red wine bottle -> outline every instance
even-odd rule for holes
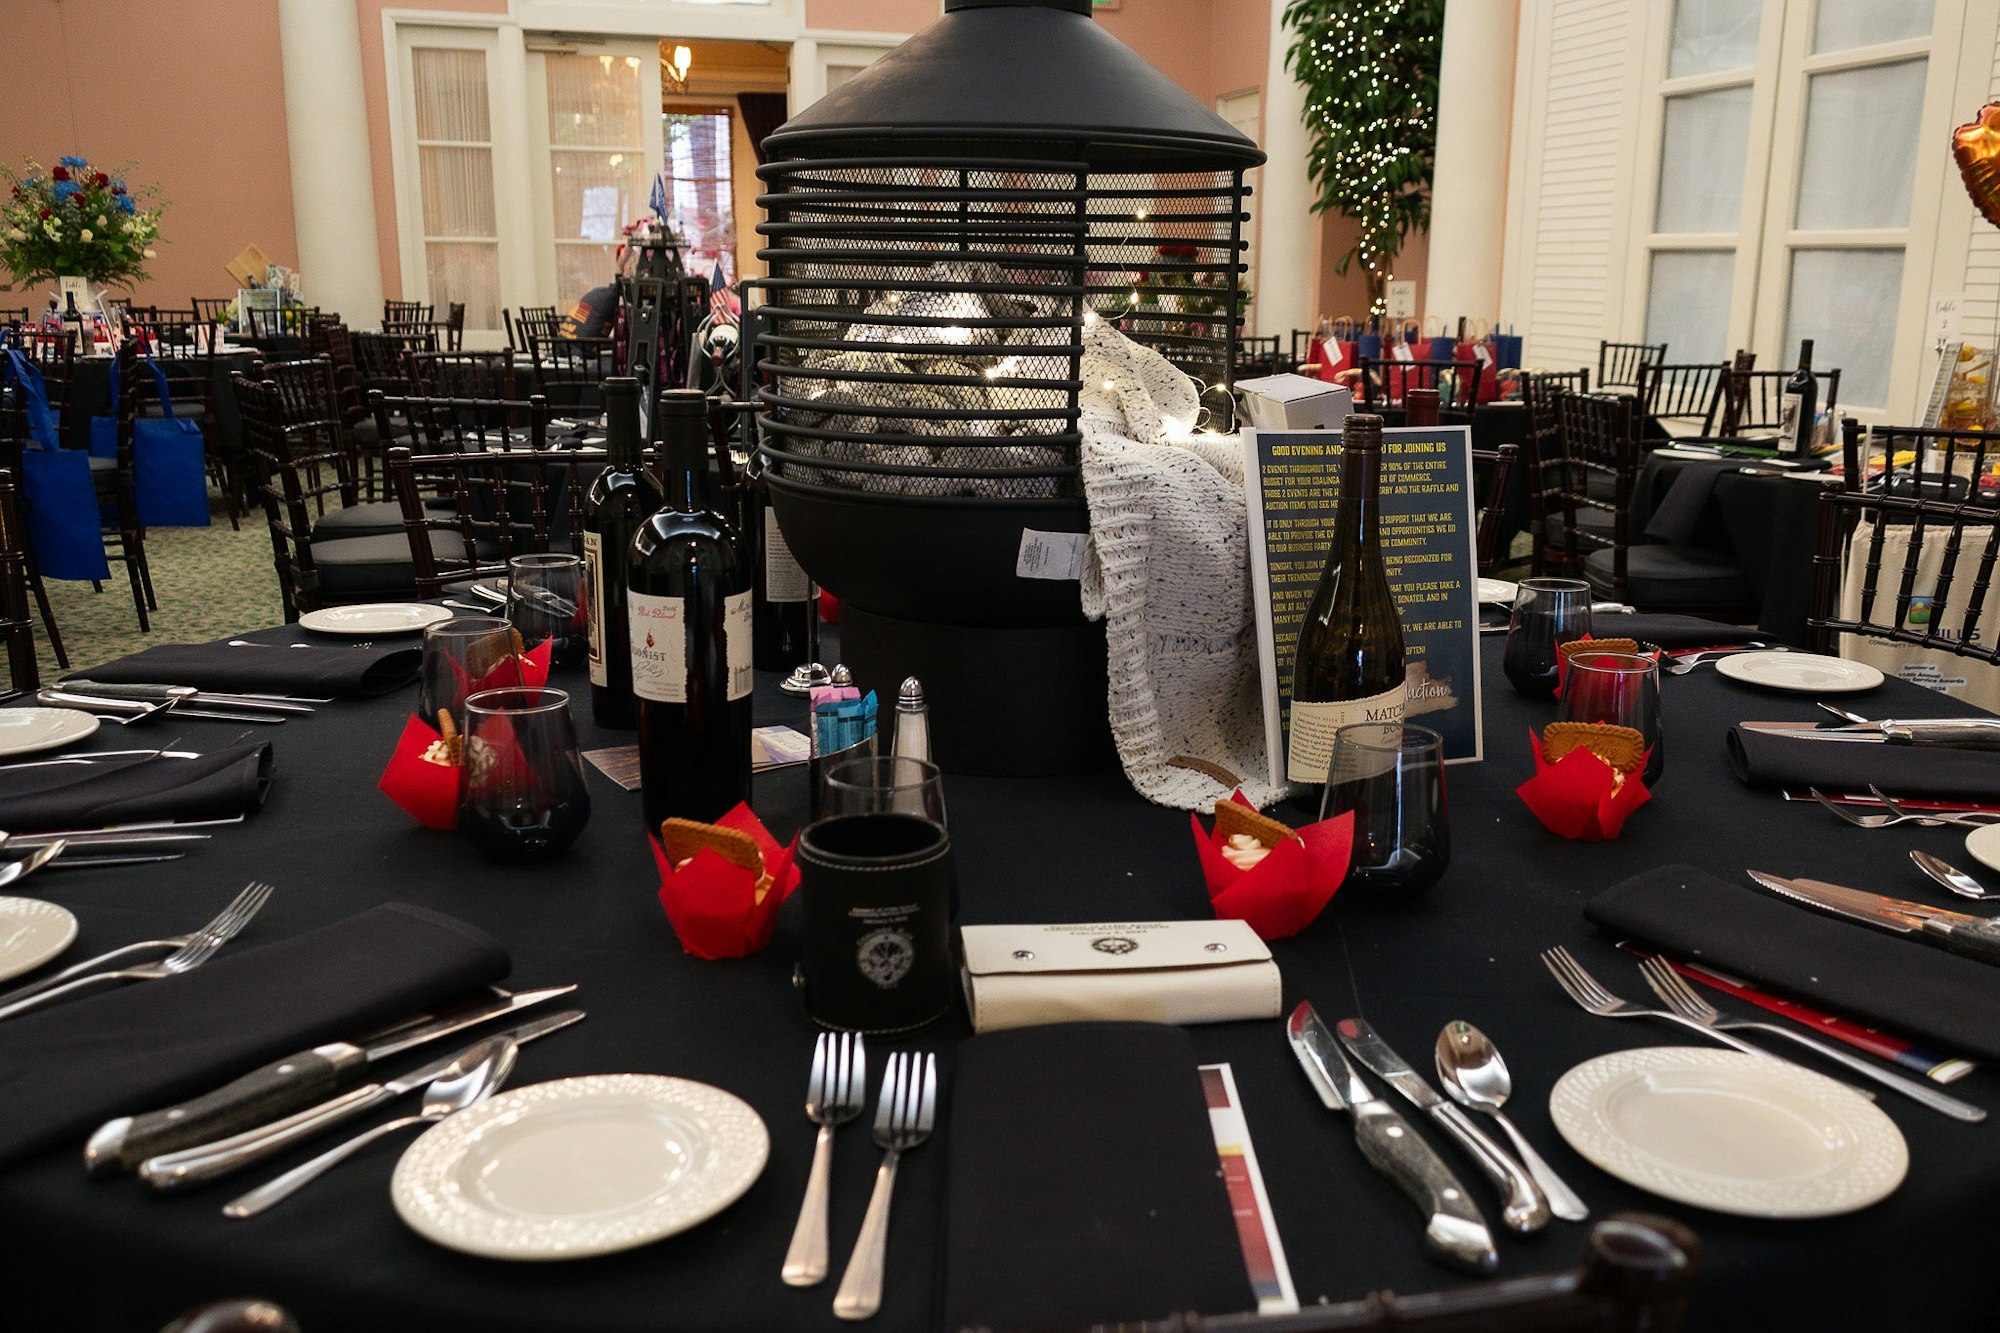
[[[1314,786],[1325,783],[1335,731],[1349,724],[1402,721],[1405,701],[1405,647],[1398,613],[1384,569],[1379,544],[1378,500],[1383,424],[1380,416],[1355,413],[1344,422],[1339,501],[1332,544],[1297,643],[1291,682],[1287,771],[1289,782]]]
[[[1781,400],[1781,416],[1777,449],[1780,456],[1804,458],[1812,453],[1812,441],[1817,419],[1816,381],[1811,371],[1812,339],[1802,340],[1798,366],[1785,385]]]
[[[754,568],[754,661],[757,669],[788,672],[810,659],[809,631],[816,589],[786,544],[764,483],[760,478],[742,499],[748,520],[745,547]]]
[[[632,540],[639,526],[665,504],[658,479],[643,466],[639,382],[632,377],[614,377],[604,381],[608,464],[590,485],[583,516],[583,540],[588,608],[588,657],[593,715],[599,726],[629,730],[637,726],[639,716],[633,690],[627,604],[628,569]]]
[[[628,615],[633,687],[638,700],[642,802],[648,831],[673,816],[711,822],[750,796],[751,783],[752,595],[737,553],[737,537],[725,520],[706,505],[703,481],[708,455],[705,396],[698,390],[667,390],[657,400],[666,505],[640,526],[632,541],[628,577]]]

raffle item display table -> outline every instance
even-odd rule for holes
[[[275,748],[276,780],[264,810],[175,863],[37,876],[28,887],[81,920],[71,959],[189,929],[252,879],[277,890],[235,949],[282,941],[392,900],[444,912],[492,934],[512,955],[511,987],[572,983],[587,1020],[524,1048],[510,1087],[586,1073],[668,1074],[720,1087],[754,1107],[770,1132],[769,1165],[745,1195],[708,1223],[639,1249],[564,1263],[511,1263],[470,1257],[426,1242],[397,1219],[387,1189],[397,1150],[371,1150],[264,1215],[234,1222],[219,1211],[233,1189],[153,1196],[132,1178],[86,1179],[77,1141],[0,1168],[0,1234],[8,1275],[3,1322],[17,1328],[152,1329],[195,1303],[251,1293],[283,1303],[308,1330],[831,1329],[833,1284],[794,1289],[779,1280],[815,1141],[803,1104],[815,1033],[792,986],[799,903],[787,903],[768,951],[715,963],[685,955],[661,910],[638,798],[588,768],[594,818],[565,858],[536,868],[493,864],[459,836],[420,829],[374,787],[414,701],[407,689],[260,730]],[[1623,1048],[1704,1044],[1652,1021],[1609,1022],[1583,1012],[1556,987],[1538,954],[1560,944],[1617,993],[1645,996],[1633,959],[1585,922],[1584,905],[1609,885],[1684,861],[1751,896],[1748,867],[1923,898],[1908,848],[1953,854],[1963,830],[1914,828],[1903,836],[1848,827],[1817,806],[1745,787],[1730,770],[1724,739],[1735,721],[1820,719],[1810,696],[1756,692],[1702,668],[1665,684],[1672,762],[1617,841],[1564,841],[1542,829],[1513,791],[1533,772],[1527,735],[1555,713],[1500,686],[1498,638],[1485,640],[1487,760],[1448,770],[1454,856],[1444,880],[1415,902],[1378,901],[1344,889],[1315,925],[1273,945],[1286,1009],[1309,999],[1330,1022],[1359,1014],[1419,1066],[1447,1022],[1476,1023],[1503,1051],[1514,1080],[1510,1115],[1599,1218],[1624,1209],[1667,1213],[1694,1228],[1707,1250],[1690,1326],[1751,1329],[1984,1327],[2000,1304],[1992,1201],[2000,1195],[2000,1122],[1964,1125],[1885,1092],[1876,1103],[1908,1139],[1909,1175],[1883,1202],[1816,1222],[1760,1220],[1669,1204],[1595,1170],[1553,1131],[1549,1089],[1579,1062]],[[946,778],[963,924],[1169,920],[1210,914],[1185,812],[1147,805],[1112,771],[1051,779]],[[1281,1019],[1188,1028],[1198,1060],[1229,1064],[1301,1304],[1477,1283],[1425,1260],[1410,1203],[1362,1160],[1347,1118],[1329,1114],[1288,1051]],[[940,1234],[943,1217],[978,1205],[945,1177],[955,1071],[982,1049],[957,1011],[926,1033],[869,1043],[871,1075],[897,1050],[936,1050],[943,1089],[937,1140],[901,1165],[878,1328],[936,1328],[944,1256],[975,1263]],[[879,1154],[860,1120],[835,1137],[832,1185],[835,1270],[853,1244]],[[1499,1232],[1500,1279],[1549,1272],[1578,1262],[1585,1227],[1560,1221],[1529,1242]],[[761,774],[754,804],[780,839],[805,817],[805,768]],[[1963,711],[1893,680],[1847,702],[1874,717]],[[1118,1069],[1067,1089],[1067,1116],[1081,1121],[1117,1104]],[[1034,1205],[1044,1227],[1058,1234],[1093,1181],[1085,1174]],[[800,724],[801,706],[759,679],[758,722]],[[1951,1089],[1976,1105],[2000,1108],[2000,1075],[1983,1067]],[[232,728],[190,722],[171,731],[192,749],[223,747]],[[587,703],[575,709],[585,750],[632,741],[591,726]],[[96,750],[143,744],[136,727],[90,740]],[[311,637],[289,627],[251,636],[278,644]],[[1498,1209],[1483,1181],[1472,1187],[1490,1222]],[[1297,827],[1313,813],[1280,805],[1274,813]],[[1470,1182],[1471,1168],[1442,1140],[1437,1147]],[[995,1249],[975,1261],[1004,1271],[1009,1254]],[[581,673],[556,676],[582,700]]]

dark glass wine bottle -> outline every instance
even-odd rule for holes
[[[1352,414],[1344,424],[1339,501],[1332,544],[1297,643],[1292,672],[1287,771],[1290,782],[1317,785],[1325,782],[1334,734],[1341,726],[1367,722],[1401,722],[1405,699],[1405,649],[1399,617],[1382,562],[1379,543],[1378,500],[1382,443],[1382,418],[1369,414]]]
[[[1436,427],[1439,423],[1440,392],[1433,388],[1411,388],[1405,394],[1405,427]]]
[[[583,540],[588,606],[588,659],[593,715],[599,726],[629,730],[638,724],[637,706],[633,691],[627,605],[628,566],[632,541],[638,527],[665,504],[659,481],[642,463],[639,381],[630,377],[613,377],[604,382],[608,463],[590,486],[583,515]]]
[[[735,534],[725,520],[705,505],[703,480],[708,456],[705,397],[699,390],[668,390],[657,400],[666,506],[640,526],[632,541],[628,579],[628,614],[633,684],[638,701],[642,803],[649,832],[670,816],[711,822],[751,795],[752,596],[737,555]]]
[[[1790,457],[1804,457],[1812,453],[1812,438],[1817,418],[1816,381],[1811,372],[1812,339],[1802,340],[1798,367],[1786,383],[1782,396],[1778,448],[1780,455]]]
[[[748,521],[745,546],[754,567],[754,659],[757,669],[788,672],[810,659],[809,633],[814,589],[810,579],[792,555],[782,533],[761,477],[743,498]]]

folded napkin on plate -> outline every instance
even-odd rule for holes
[[[1656,614],[1598,613],[1592,618],[1592,637],[1628,637],[1670,650],[1699,647],[1725,646],[1753,642],[1762,638],[1758,630],[1686,615]]]
[[[207,643],[154,646],[76,674],[105,684],[155,684],[188,685],[215,692],[289,693],[309,697],[362,697],[386,694],[417,680],[421,663],[420,646],[379,647],[315,646],[303,649],[284,645]]]
[[[15,769],[0,768],[0,828],[14,833],[89,828],[112,824],[160,820],[207,820],[249,814],[261,808],[273,778],[273,752],[270,742],[246,741],[198,758],[111,759],[85,764],[43,764]]]
[[[1822,741],[1751,730],[1740,724],[1731,728],[1727,742],[1730,762],[1739,779],[1753,786],[1792,789],[1816,787],[1829,792],[1863,792],[1872,783],[1894,796],[1920,795],[2000,802],[2000,753],[1935,746],[1892,745],[1887,743]]]
[[[1900,1033],[1926,1036],[1964,1054],[2000,1061],[2000,969],[1778,898],[1748,882],[1732,884],[1688,866],[1667,866],[1624,881],[1593,898],[1585,907],[1586,917],[1617,938],[1632,937],[1805,1000],[1816,1006]],[[1765,868],[1782,874],[1792,869],[1781,859]]]
[[[408,904],[388,903],[305,934],[249,949],[230,944],[206,964],[179,976],[132,983],[0,1021],[0,1165],[71,1139],[79,1142],[107,1118],[156,1109],[204,1092],[272,1060],[329,1040],[343,1039],[464,998],[509,972],[509,957],[495,939],[453,918]]]
[[[962,1047],[953,1079],[949,1116],[943,1325],[947,1330],[1049,1328],[1168,1316],[1189,1311],[1207,1314],[1253,1311],[1256,1305],[1220,1164],[1192,1042],[1179,1028],[1143,1023],[1084,1023],[1014,1029],[976,1037]]]

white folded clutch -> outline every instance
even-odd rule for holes
[[[971,926],[961,929],[964,959],[963,980],[975,1032],[1072,1021],[1115,1020],[1184,1024],[1278,1017],[1281,1011],[1281,979],[1267,946],[1242,920]]]

